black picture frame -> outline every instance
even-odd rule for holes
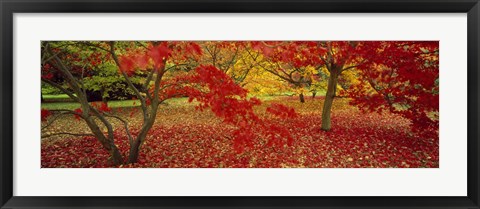
[[[0,151],[1,155],[0,172],[0,202],[1,208],[142,208],[314,208],[463,208],[467,209],[480,208],[479,153],[479,88],[480,77],[479,70],[480,51],[479,40],[480,6],[478,0],[368,0],[242,0],[143,0],[139,1],[131,0],[21,0],[0,0],[1,19],[0,94],[0,116],[1,120],[0,133]],[[198,13],[202,12],[225,13],[256,13],[260,12],[273,13],[281,12],[302,13],[468,13],[468,154],[468,195],[464,197],[350,197],[29,197],[13,196],[13,120],[13,111],[15,107],[13,100],[13,13],[117,13],[119,12],[136,13]]]

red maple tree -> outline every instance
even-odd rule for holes
[[[95,61],[89,62],[94,67],[101,53],[103,60],[113,60],[124,79],[139,101],[143,120],[141,126],[132,131],[126,119],[120,117],[110,112],[111,108],[105,103],[89,103],[83,86],[83,78],[89,76],[86,65],[79,67],[78,63],[86,60],[80,56],[50,42],[43,42],[43,50],[44,58],[42,62],[45,73],[55,72],[69,87],[69,89],[63,87],[49,76],[43,76],[42,81],[56,87],[82,106],[75,110],[56,110],[52,111],[42,110],[42,120],[46,120],[54,112],[59,112],[55,115],[72,114],[78,119],[84,120],[90,129],[92,133],[56,133],[78,136],[83,135],[94,136],[110,154],[110,158],[113,165],[119,165],[125,163],[134,163],[138,161],[139,152],[156,120],[160,104],[171,98],[180,97],[189,97],[191,101],[195,100],[199,102],[198,109],[203,110],[208,108],[226,123],[239,127],[232,133],[235,149],[239,152],[253,144],[252,140],[261,132],[271,137],[271,144],[283,145],[284,141],[291,145],[292,138],[288,132],[279,127],[262,120],[253,112],[253,107],[260,104],[260,100],[253,98],[247,98],[247,91],[241,87],[224,72],[213,66],[200,66],[169,77],[164,76],[167,72],[177,70],[195,60],[203,53],[201,48],[195,42],[151,42],[146,45],[139,44],[131,48],[118,48],[117,45],[122,43],[112,42],[87,42],[73,43],[80,46],[98,50],[102,52],[94,55]],[[117,120],[124,124],[124,130],[129,142],[129,150],[128,159],[124,159],[115,142],[115,135],[111,120]],[[143,73],[147,76],[140,87],[132,82],[131,76],[137,73]],[[268,110],[271,114],[282,116],[281,111],[274,111],[285,106],[277,105]],[[58,117],[54,116],[42,129],[48,128]],[[46,138],[52,134],[41,136]],[[289,115],[295,115],[290,111]],[[106,132],[102,131],[106,127]],[[48,70],[45,66],[49,66]]]

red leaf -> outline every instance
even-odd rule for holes
[[[79,115],[83,114],[83,110],[80,108],[78,108],[73,111],[76,113],[78,113],[73,116],[78,120],[82,119],[81,118],[81,116]]]
[[[46,109],[43,109],[42,107],[41,112],[41,121],[46,121],[49,116],[52,115],[52,112]]]
[[[165,59],[171,54],[171,49],[169,48],[168,47],[166,42],[163,43],[156,46],[151,46],[148,52],[148,54],[152,59],[157,69],[162,67]]]

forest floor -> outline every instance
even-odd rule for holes
[[[230,134],[235,127],[226,125],[210,111],[195,111],[195,103],[188,103],[186,99],[174,99],[161,106],[156,122],[141,150],[138,163],[121,167],[170,168],[340,168],[428,167],[439,168],[439,139],[425,139],[412,133],[409,121],[399,116],[387,113],[364,113],[349,105],[347,99],[335,98],[332,113],[332,130],[328,132],[320,130],[323,98],[306,98],[306,103],[300,103],[297,97],[286,97],[262,97],[263,104],[254,110],[262,117],[267,117],[263,113],[270,103],[274,102],[294,107],[299,117],[292,119],[274,121],[289,128],[294,138],[293,145],[280,147],[266,145],[265,140],[255,140],[254,147],[239,153],[234,151]],[[41,145],[41,164],[43,168],[57,167],[111,167],[108,160],[108,153],[103,150],[99,142],[94,137],[81,137],[63,136],[43,139]],[[58,132],[87,133],[88,129],[84,123],[71,116],[64,116],[43,132],[45,134]],[[114,113],[127,119],[132,127],[138,127],[142,120],[139,107],[113,108]],[[126,158],[128,154],[128,143],[119,122],[114,120],[116,142]],[[135,106],[133,100],[131,106]]]

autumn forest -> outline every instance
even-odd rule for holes
[[[41,120],[41,168],[310,168],[439,168],[439,41],[262,41],[41,41]]]

